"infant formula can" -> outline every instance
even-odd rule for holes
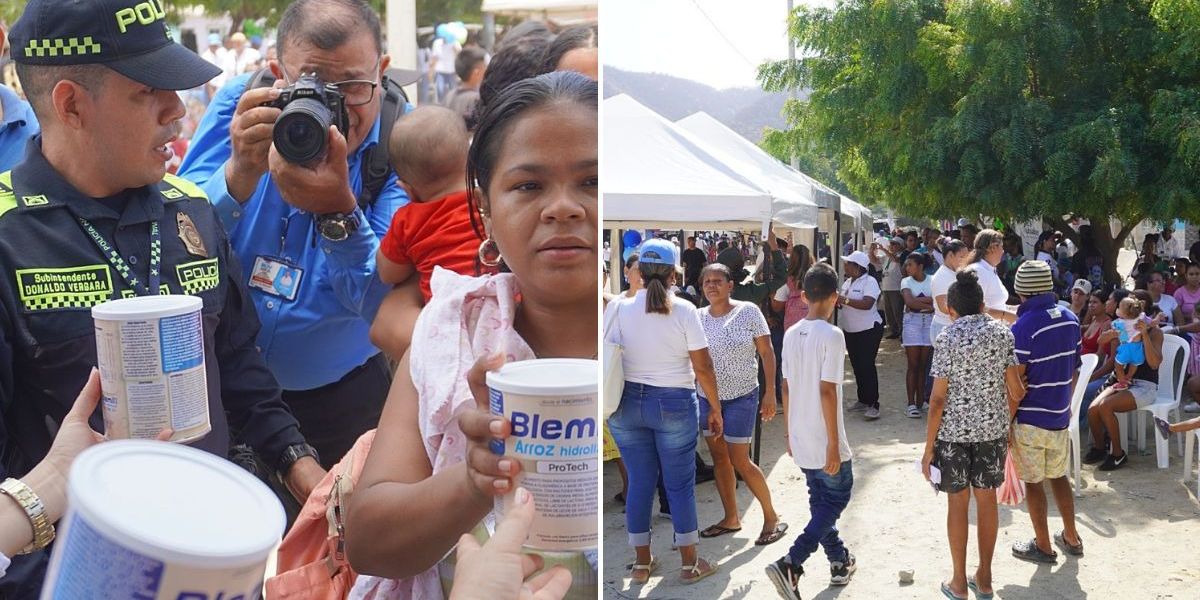
[[[490,448],[495,453],[520,461],[521,471],[514,483],[532,493],[536,514],[526,546],[543,550],[570,551],[594,548],[598,543],[597,514],[599,491],[599,469],[597,409],[598,385],[598,361],[573,359],[538,359],[505,364],[497,371],[487,373],[491,413],[507,417],[512,425],[512,434],[505,442],[493,441]],[[496,499],[496,511],[502,514],[512,501],[512,493]]]
[[[284,533],[285,517],[281,503],[263,483],[233,463],[187,446],[150,441],[124,440],[100,444],[82,453],[71,467],[68,483],[68,507],[55,545],[40,600],[102,600],[120,598],[151,600],[257,600],[261,597],[266,561]]]
[[[175,430],[170,441],[185,443],[201,438],[211,430],[205,365],[202,314],[203,301],[196,296],[167,295],[137,297],[106,302],[93,307],[97,353],[102,385],[102,408],[107,439],[154,439],[165,427]]]

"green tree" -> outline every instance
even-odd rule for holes
[[[789,103],[785,111],[792,129],[778,134],[798,149],[815,146],[836,160],[838,176],[860,197],[878,199],[906,216],[927,217],[986,214],[1009,222],[1042,217],[1047,224],[1071,234],[1060,215],[1075,214],[1100,225],[1117,218],[1122,225],[1115,234],[1107,227],[1094,227],[1096,245],[1105,258],[1107,280],[1118,281],[1115,256],[1136,223],[1146,219],[1200,218],[1197,165],[1200,160],[1200,44],[1200,6],[1193,0],[1091,0],[847,0],[834,9],[801,7],[790,16],[789,31],[803,58],[762,64],[758,75],[766,90],[810,89],[808,100]]]

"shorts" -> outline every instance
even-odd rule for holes
[[[964,443],[935,440],[933,463],[941,470],[941,482],[938,486],[939,490],[949,493],[956,493],[969,487],[977,489],[998,488],[1004,481],[1004,465],[1007,449],[1007,438],[1003,437],[998,439],[984,442],[968,442]]]
[[[1115,361],[1119,364],[1124,365],[1140,365],[1145,363],[1144,345],[1140,342],[1119,343],[1115,357]]]
[[[603,461],[608,461],[621,458],[620,452],[615,440],[612,436],[606,420],[603,426]]]
[[[1128,387],[1125,391],[1130,393],[1135,401],[1137,408],[1143,408],[1154,403],[1157,397],[1158,385],[1159,384],[1140,379],[1132,379]]]
[[[1047,479],[1058,479],[1067,476],[1070,451],[1070,441],[1068,429],[1050,430],[1028,424],[1016,423],[1014,427],[1014,437],[1016,445],[1016,463],[1021,480],[1028,483],[1038,483]]]
[[[925,313],[905,312],[903,319],[903,324],[901,345],[904,347],[927,347],[932,346],[930,335],[933,315],[932,313]]]
[[[722,438],[728,443],[747,444],[752,443],[754,428],[759,416],[759,389],[757,385],[752,391],[745,395],[729,400],[721,401],[722,429]],[[708,401],[701,398],[699,404],[699,426],[705,438],[713,436],[707,428],[707,421],[710,410]]]

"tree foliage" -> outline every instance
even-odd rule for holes
[[[858,197],[879,199],[904,215],[938,217],[980,213],[1012,221],[1043,217],[1066,230],[1058,216],[1069,212],[1104,224],[1113,216],[1125,225],[1114,237],[1103,227],[1096,227],[1100,249],[1111,258],[1133,226],[1144,219],[1200,219],[1200,87],[1200,1],[1182,0],[844,0],[836,9],[800,7],[790,17],[789,34],[803,58],[768,63],[759,67],[759,79],[767,90],[810,89],[808,100],[790,102],[785,111],[792,129],[774,134],[781,144],[800,149],[816,147],[834,158],[840,177]]]

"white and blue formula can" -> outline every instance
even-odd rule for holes
[[[261,596],[267,560],[283,533],[286,518],[281,504],[267,486],[233,463],[188,446],[148,441],[126,440],[100,444],[80,454],[71,469],[68,482],[68,506],[55,546],[40,600],[104,600],[118,598],[144,600],[258,600]]]
[[[102,409],[107,439],[154,439],[164,428],[175,430],[170,441],[184,443],[199,439],[211,431],[205,361],[201,297],[182,295],[136,297],[106,302],[92,307],[102,390]]]
[[[505,364],[498,370],[487,374],[491,414],[506,416],[511,423],[511,434],[505,442],[492,440],[492,452],[520,461],[521,471],[514,483],[528,490],[533,496],[536,512],[526,547],[551,551],[574,551],[595,548],[598,542],[597,519],[599,484],[598,363],[594,360],[566,359],[538,359]],[[512,501],[512,493],[496,499],[496,512],[503,514]]]

